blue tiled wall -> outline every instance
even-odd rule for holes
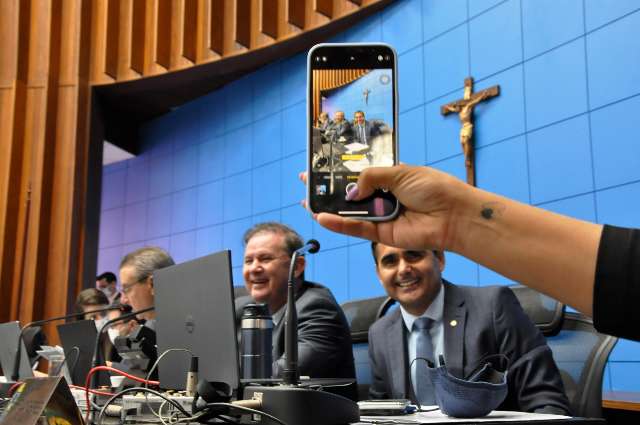
[[[476,90],[500,83],[501,96],[476,107],[477,180],[479,186],[554,211],[597,222],[640,227],[640,143],[635,125],[640,107],[640,3],[630,0],[441,0],[435,1],[401,0],[331,41],[384,41],[393,44],[399,53],[400,120],[400,157],[405,162],[429,165],[464,178],[464,165],[458,139],[459,123],[455,116],[441,117],[438,106],[462,96],[463,79],[470,74],[476,79]],[[339,301],[382,294],[382,289],[376,281],[367,242],[327,232],[314,223],[298,204],[305,191],[296,174],[305,168],[305,59],[304,53],[273,64],[151,122],[144,131],[143,152],[137,158],[104,168],[99,271],[115,270],[123,253],[148,243],[166,247],[179,262],[227,247],[233,249],[234,281],[241,284],[242,233],[253,223],[275,219],[295,227],[305,238],[316,237],[324,246],[320,254],[310,258],[306,276],[330,286]],[[640,344],[621,340],[611,357],[605,379],[605,389],[640,390]],[[509,284],[510,280],[454,254],[448,254],[445,276],[455,282],[474,285]]]

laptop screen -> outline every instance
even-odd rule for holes
[[[171,348],[188,348],[199,358],[199,378],[211,381],[226,382],[233,390],[239,387],[239,368],[230,251],[226,250],[220,252],[156,271],[153,276],[154,282],[158,355]],[[171,352],[164,357],[158,367],[161,387],[167,389],[184,389],[191,356],[184,352]]]
[[[0,363],[4,374],[8,380],[13,371],[20,332],[19,322],[15,321],[0,324],[0,349]],[[28,357],[24,343],[20,339],[21,349],[19,373],[19,378],[21,379],[33,376],[33,372],[30,366]]]

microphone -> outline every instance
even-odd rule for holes
[[[93,354],[92,369],[98,366],[100,362],[100,350],[99,348],[100,344],[101,336],[105,330],[115,323],[121,321],[129,319],[135,319],[137,315],[150,311],[154,310],[156,308],[153,306],[147,308],[134,311],[122,315],[118,317],[105,322],[101,329],[99,329],[97,334],[94,346]],[[94,373],[91,378],[90,388],[94,388],[97,386],[95,384],[97,380],[97,373]]]
[[[320,248],[319,242],[314,239],[309,239],[305,245],[294,252],[291,260],[288,279],[288,290],[286,311],[285,324],[285,367],[283,371],[283,384],[294,386],[299,383],[298,366],[298,349],[297,342],[298,338],[297,323],[297,312],[295,308],[294,274],[296,261],[298,257],[307,253],[313,254],[318,252]]]
[[[99,313],[116,310],[122,310],[122,305],[120,305],[107,307],[88,311],[81,313],[75,313],[31,322],[26,324],[21,330],[18,337],[18,342],[11,376],[11,380],[17,382],[19,379],[19,371],[21,359],[21,348],[23,340],[24,332],[29,328],[42,325],[51,322],[59,320],[65,320],[77,317],[81,315]]]
[[[298,255],[303,255],[307,253],[313,254],[317,253],[320,249],[320,244],[317,240],[313,239],[309,239],[304,246],[294,252]]]
[[[283,371],[283,384],[274,386],[248,386],[244,388],[243,395],[244,400],[261,399],[260,411],[264,412],[263,422],[271,424],[275,423],[267,415],[278,418],[284,423],[304,423],[310,425],[332,425],[359,422],[360,418],[360,413],[358,405],[355,401],[332,392],[326,391],[309,386],[300,385],[298,366],[298,346],[297,313],[295,307],[295,296],[293,278],[297,258],[307,252],[312,254],[319,251],[319,242],[310,239],[304,246],[293,253],[289,270],[288,289],[285,323],[285,367]]]

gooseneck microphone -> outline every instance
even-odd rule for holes
[[[294,279],[295,265],[298,257],[308,253],[313,254],[318,252],[320,248],[319,242],[314,239],[310,239],[305,245],[294,252],[291,259],[288,281],[288,288],[287,305],[285,321],[285,366],[283,370],[283,384],[295,386],[299,384],[298,361],[298,347],[297,342],[298,338],[297,321],[297,312],[295,306],[295,294]]]
[[[309,253],[317,253],[321,245],[315,240],[309,240],[304,246],[294,252],[291,259],[288,280],[288,290],[285,323],[285,365],[282,376],[283,380],[282,385],[267,386],[251,385],[244,387],[243,398],[250,401],[260,400],[259,410],[265,413],[260,422],[264,425],[275,425],[284,423],[295,424],[304,423],[308,425],[338,425],[360,421],[359,408],[357,403],[351,399],[325,390],[317,389],[322,387],[301,384],[299,380],[298,359],[298,343],[297,312],[295,306],[294,278],[295,264],[299,256]]]
[[[123,309],[121,305],[117,305],[88,311],[81,313],[75,313],[31,322],[26,324],[21,330],[18,337],[18,342],[16,352],[14,357],[15,361],[14,362],[11,376],[11,380],[17,382],[19,379],[19,370],[21,359],[21,347],[22,345],[24,332],[29,328],[42,325],[48,323],[59,320],[65,320],[88,314],[100,313],[110,311]]]
[[[304,255],[306,253],[314,254],[318,252],[320,249],[320,244],[317,240],[313,239],[309,239],[306,244],[297,250],[296,250],[294,254],[300,255]],[[292,263],[293,265],[293,260]]]
[[[134,311],[122,315],[118,317],[105,322],[101,329],[99,329],[96,337],[93,353],[93,357],[92,368],[93,368],[99,365],[101,360],[100,357],[100,342],[102,333],[107,329],[113,324],[117,322],[129,319],[134,319],[137,315],[151,311],[156,308],[152,306],[147,308]],[[90,388],[96,388],[97,377],[98,373],[94,373],[91,378]]]

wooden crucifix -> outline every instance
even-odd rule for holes
[[[475,165],[473,135],[474,120],[473,113],[474,107],[480,102],[499,95],[500,87],[496,85],[476,93],[473,93],[473,78],[469,77],[464,80],[464,94],[463,98],[441,106],[441,115],[447,115],[450,113],[458,113],[460,121],[462,125],[460,132],[460,140],[465,157],[465,164],[468,184],[475,186]]]

